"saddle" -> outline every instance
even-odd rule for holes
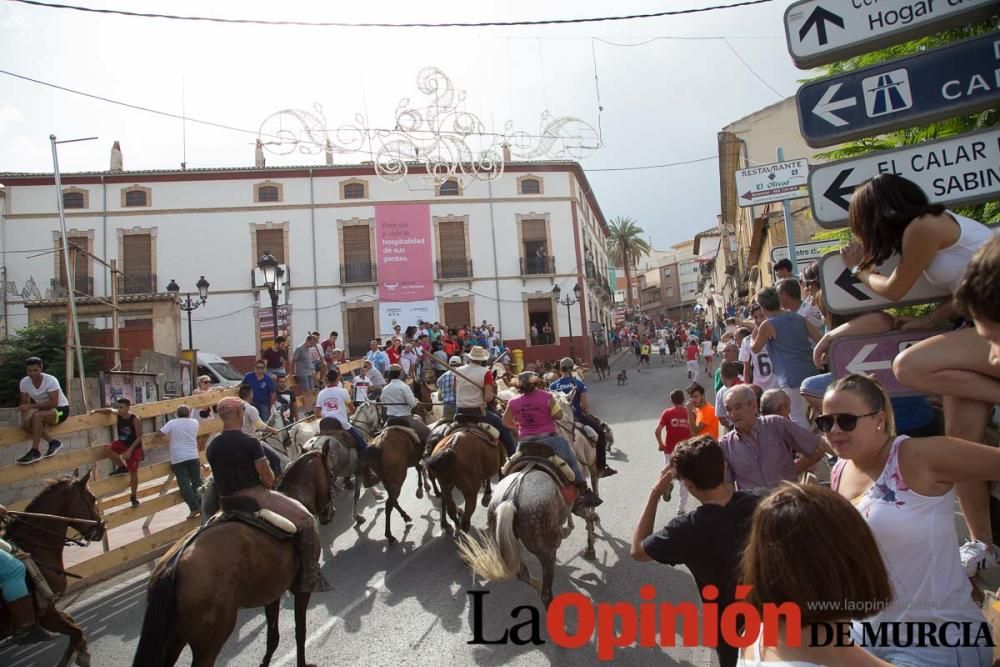
[[[432,439],[436,437],[438,441],[458,431],[466,431],[479,437],[491,445],[496,445],[499,441],[499,431],[487,422],[479,421],[480,417],[465,416],[462,421],[456,415],[456,420],[452,422],[447,422],[437,425],[432,432]]]
[[[236,520],[258,529],[280,540],[288,539],[294,536],[297,530],[294,524],[286,518],[272,511],[260,508],[257,502],[251,498],[239,496],[226,496],[220,498],[221,513],[212,518],[206,526]]]
[[[552,449],[548,445],[538,442],[526,442],[522,441],[519,445],[518,451],[507,461],[502,470],[504,476],[526,469],[539,469],[549,475],[561,489],[568,486],[575,490],[575,476],[569,464],[554,454]]]
[[[383,434],[392,430],[399,431],[405,433],[411,440],[414,446],[419,446],[421,443],[419,435],[417,434],[415,430],[409,427],[400,425],[388,425],[383,430]]]

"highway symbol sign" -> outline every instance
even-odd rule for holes
[[[1000,67],[1000,32],[993,33],[803,85],[796,94],[801,133],[809,146],[821,147],[1000,106],[1000,83],[997,72]]]
[[[748,207],[771,202],[803,197],[807,195],[807,182],[809,165],[806,159],[793,160],[751,167],[735,172],[739,206]]]
[[[911,180],[921,187],[932,202],[953,206],[975,203],[1000,198],[1000,127],[988,130],[960,135],[936,141],[815,166],[809,176],[809,192],[814,220],[824,228],[832,229],[847,226],[850,197],[858,185],[881,173],[893,173]]]
[[[944,300],[951,297],[950,292],[932,285],[922,275],[917,281],[914,286],[901,300],[893,302],[875,293],[853,276],[838,251],[825,255],[820,261],[820,278],[824,305],[828,311],[840,314],[853,314],[894,307]],[[898,255],[894,255],[877,268],[880,274],[889,276],[898,263]]]
[[[883,0],[862,2],[858,0],[803,0],[792,4],[785,10],[784,21],[788,50],[797,67],[805,69],[833,62],[988,17],[996,10],[996,0]]]
[[[819,259],[828,252],[842,245],[845,242],[838,240],[826,241],[796,244],[795,249],[797,263],[803,264]],[[783,245],[773,247],[770,253],[772,264],[781,260],[789,257],[788,246]]]
[[[832,341],[829,352],[829,365],[835,377],[839,378],[852,373],[873,375],[886,389],[890,396],[921,395],[925,392],[916,391],[899,382],[892,370],[892,364],[895,357],[905,349],[923,340],[945,332],[944,330],[907,330],[875,335],[838,337]]]

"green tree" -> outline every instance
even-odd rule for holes
[[[852,141],[819,155],[822,159],[834,160],[860,156],[871,152],[887,150],[909,145],[913,145],[1000,125],[1000,109],[991,109],[980,113],[957,117],[911,128],[894,131],[879,136]],[[995,28],[995,21],[982,21],[950,30],[864,54],[825,66],[820,70],[823,76],[831,76],[871,66],[886,61],[988,33]],[[990,225],[1000,225],[1000,201],[993,200],[979,205],[957,209],[959,213]]]
[[[37,356],[43,360],[46,372],[56,377],[65,391],[67,385],[65,376],[66,324],[45,320],[29,324],[6,339],[0,342],[0,376],[7,378],[0,386],[0,405],[9,406],[17,405],[19,401],[18,383],[24,375],[24,362],[28,357]],[[84,349],[84,366],[88,377],[92,377],[97,371],[97,358],[91,351]],[[86,325],[81,325],[81,335],[85,334]]]
[[[626,300],[631,310],[634,305],[631,288],[632,280],[632,270],[636,267],[639,260],[650,252],[651,246],[643,237],[645,231],[632,218],[617,216],[609,222],[608,251],[612,258],[624,268],[626,282]]]

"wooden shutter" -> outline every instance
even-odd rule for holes
[[[345,264],[371,263],[370,240],[370,231],[368,225],[349,225],[343,227],[344,258]]]
[[[545,298],[547,299],[528,299],[528,307],[529,313],[546,313],[551,315],[552,309],[552,300]]]
[[[521,181],[521,194],[540,194],[540,182],[536,179],[526,179]]]
[[[526,242],[547,242],[546,225],[544,220],[524,220],[522,223],[522,239]]]
[[[439,241],[440,245],[441,259],[451,262],[465,262],[467,258],[466,253],[465,230],[464,222],[460,221],[444,221],[439,223]]]
[[[140,233],[142,234],[127,234],[123,236],[123,271],[125,275],[122,287],[125,294],[138,294],[154,292],[155,279],[152,275],[152,238],[150,234]]]
[[[89,277],[90,272],[89,267],[90,263],[89,258],[76,250],[70,256],[71,266],[75,257],[76,292],[91,295],[93,291]],[[59,249],[58,266],[59,286],[68,287],[61,239],[56,243]],[[66,238],[71,248],[75,246],[89,251],[89,239],[85,236],[70,236]]]
[[[370,341],[375,338],[374,309],[367,308],[352,308],[347,310],[347,328],[349,357],[356,358],[364,355],[368,351]]]
[[[456,327],[464,325],[471,325],[472,321],[470,303],[467,301],[459,302],[446,302],[444,305],[444,321],[450,327]]]
[[[284,229],[256,229],[257,252],[258,257],[254,258],[255,263],[265,252],[269,252],[277,261],[280,264],[286,264],[286,259],[284,253]]]

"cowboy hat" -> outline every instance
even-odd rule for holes
[[[476,361],[488,361],[490,357],[489,353],[486,349],[481,346],[473,346],[468,354],[469,359]]]

